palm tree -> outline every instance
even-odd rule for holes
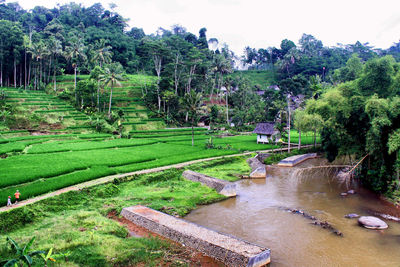
[[[41,57],[40,51],[39,47],[40,47],[39,43],[32,43],[28,50],[31,55],[32,59],[34,62],[38,62]],[[34,88],[36,91],[36,84],[37,78],[36,74],[37,64],[34,64],[32,68],[33,75],[32,79],[34,79],[33,83],[34,83],[33,89]]]
[[[290,69],[289,71],[290,66],[294,64],[300,57],[299,51],[294,47],[293,47],[286,53],[284,57],[277,62],[278,67],[283,71],[285,69],[288,75],[289,77],[290,75]]]
[[[197,93],[193,90],[187,93],[186,93],[181,103],[183,107],[183,108],[191,118],[192,138],[192,146],[194,146],[194,123],[200,113],[203,102],[202,95],[199,93]]]
[[[104,74],[104,70],[98,66],[97,66],[91,71],[90,75],[90,79],[95,80],[97,83],[97,107],[99,113],[100,111],[100,83],[101,75]]]
[[[57,56],[61,54],[62,52],[62,45],[60,40],[53,38],[51,38],[49,43],[48,46],[49,51],[54,60],[53,67],[53,75],[54,89],[55,93],[57,89],[56,84],[56,69],[57,63],[56,65],[57,57]]]
[[[214,58],[214,63],[213,61],[214,66],[213,71],[214,69],[214,72],[219,74],[218,80],[217,83],[217,88],[220,89],[221,89],[223,81],[223,75],[228,74],[232,72],[232,67],[230,61],[221,54],[216,54]],[[213,86],[212,89],[210,97],[210,102],[212,97],[213,91]]]
[[[232,83],[233,83],[232,79],[229,77],[227,77],[224,81],[224,85],[226,89],[226,93],[225,91],[226,97],[226,119],[228,125],[229,123],[229,109],[228,100],[228,96],[230,92]]]
[[[36,62],[39,62],[39,82],[37,79],[37,71],[36,69],[35,82],[35,88],[37,88],[39,87],[41,82],[42,82],[42,61],[45,56],[46,56],[47,52],[46,48],[43,42],[41,41],[40,41],[37,43],[32,44],[30,51],[31,55],[32,53],[32,58],[36,60]]]
[[[72,62],[72,66],[74,69],[74,89],[76,92],[76,79],[78,63],[79,59],[86,60],[85,48],[86,48],[81,39],[76,39],[71,42],[69,46],[66,47],[66,55],[65,53],[66,58]]]
[[[26,91],[27,85],[28,83],[29,85],[29,79],[27,82],[27,55],[30,51],[29,52],[32,43],[27,35],[24,35],[23,38],[24,56],[24,88]],[[29,71],[30,73],[30,69],[29,67]]]
[[[98,40],[95,44],[95,49],[93,54],[92,61],[93,62],[99,63],[99,66],[102,67],[102,64],[105,63],[110,63],[111,61],[112,53],[111,51],[112,47],[108,45],[105,44],[105,40],[101,38],[99,42]]]
[[[112,99],[113,89],[114,85],[121,85],[120,81],[126,80],[125,79],[124,74],[124,70],[121,64],[119,63],[113,63],[104,69],[104,74],[99,75],[100,81],[102,81],[103,82],[105,86],[111,85],[110,92],[109,109],[108,113],[109,119],[111,116],[111,111]]]

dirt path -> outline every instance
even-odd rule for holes
[[[77,191],[89,187],[106,183],[111,182],[116,179],[127,177],[135,175],[139,175],[153,173],[162,171],[173,168],[180,168],[197,163],[219,159],[247,155],[257,152],[255,151],[251,152],[248,152],[236,154],[220,156],[216,157],[201,159],[180,163],[166,166],[143,170],[121,174],[113,175],[100,178],[82,183],[71,186],[61,189],[39,196],[25,200],[11,206],[5,206],[0,208],[0,212],[2,212],[34,203],[41,200],[45,199],[71,191]],[[288,148],[284,148],[280,149],[273,149],[258,151],[264,153],[286,151]],[[305,145],[301,148],[308,148],[314,145]]]

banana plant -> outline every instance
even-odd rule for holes
[[[55,262],[57,261],[52,257],[56,256],[57,255],[52,255],[53,248],[51,248],[46,255],[44,253],[40,254],[39,254],[43,259],[45,263],[45,265],[43,266],[47,267],[47,263],[49,260]]]
[[[7,242],[10,244],[12,249],[15,253],[14,258],[12,259],[5,260],[1,262],[0,261],[0,266],[7,267],[13,267],[24,266],[24,264],[26,264],[30,267],[32,265],[33,261],[33,257],[45,253],[44,251],[30,251],[30,249],[35,239],[35,237],[32,238],[25,246],[21,246],[15,241],[10,237],[7,237]]]

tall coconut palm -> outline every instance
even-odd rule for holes
[[[124,74],[124,70],[121,64],[119,63],[112,63],[104,69],[104,73],[99,76],[101,82],[102,81],[103,82],[105,86],[111,86],[110,88],[110,92],[109,109],[108,113],[109,119],[111,116],[111,111],[112,101],[113,89],[115,85],[121,85],[120,81],[126,80],[125,79]]]
[[[227,77],[224,81],[223,83],[226,89],[225,95],[226,97],[226,119],[228,125],[229,123],[229,110],[228,97],[230,93],[231,88],[233,81],[230,77]]]
[[[69,46],[66,47],[65,56],[68,60],[70,60],[74,69],[74,89],[76,92],[76,79],[78,63],[79,59],[84,60],[87,58],[85,52],[86,47],[85,46],[82,40],[83,39],[76,39],[71,42]]]
[[[30,48],[32,44],[28,36],[26,35],[25,34],[23,38],[24,56],[24,87],[25,91],[27,88],[27,84],[29,84],[29,76],[27,76],[27,56],[29,52],[30,54]],[[29,75],[30,73],[30,66],[29,68]]]
[[[98,63],[101,68],[103,64],[106,64],[111,62],[112,54],[111,49],[112,51],[112,47],[106,44],[104,39],[100,39],[100,41],[98,41],[95,43],[93,56],[92,57],[92,62]]]
[[[213,65],[214,65],[213,71],[219,74],[217,85],[218,89],[221,89],[223,81],[223,76],[232,72],[232,68],[231,63],[228,59],[225,58],[223,54],[215,54],[214,59]],[[211,101],[211,97],[210,95],[210,99]]]
[[[53,58],[53,74],[54,90],[56,93],[57,88],[56,81],[56,74],[57,58],[62,52],[62,45],[60,40],[53,38],[52,37],[49,41],[48,45],[48,49],[52,58]]]
[[[278,68],[282,70],[282,71],[286,70],[288,76],[289,75],[290,77],[290,66],[291,66],[300,58],[300,54],[298,50],[294,47],[293,47],[286,53],[284,57],[277,62]]]
[[[42,82],[42,63],[43,59],[46,55],[47,51],[45,46],[43,42],[41,41],[37,42],[39,43],[33,43],[30,49],[30,53],[32,54],[32,58],[36,60],[37,64],[38,62],[40,66],[36,66],[35,83],[35,88],[37,88],[39,87],[41,82]],[[39,79],[37,79],[37,72],[39,71]],[[39,67],[39,70],[36,69]]]
[[[183,108],[191,118],[192,138],[192,146],[194,146],[194,125],[195,121],[198,117],[201,111],[201,107],[203,103],[203,99],[201,94],[197,93],[193,90],[191,91],[186,93],[181,103]]]

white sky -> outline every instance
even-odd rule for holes
[[[179,24],[185,27],[189,31],[197,35],[200,28],[207,27],[207,38],[217,38],[221,44],[225,42],[237,54],[241,54],[245,46],[264,48],[271,46],[279,47],[281,40],[287,38],[297,43],[303,33],[311,34],[322,41],[325,46],[332,46],[338,43],[347,44],[355,43],[357,40],[363,43],[367,42],[378,48],[387,48],[400,39],[400,0],[304,0],[170,0],[78,0],[74,2],[88,6],[98,2],[108,9],[108,4],[114,2],[117,6],[116,11],[129,20],[130,27],[143,28],[146,34],[155,33],[159,26],[169,30],[173,24]],[[30,9],[39,4],[52,9],[57,3],[64,4],[72,0],[19,0],[19,4],[25,9]],[[14,2],[18,0],[7,0],[6,2]]]

